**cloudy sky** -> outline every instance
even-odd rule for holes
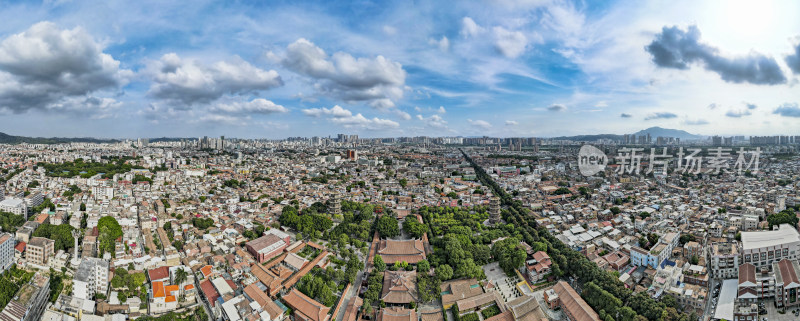
[[[543,0],[447,1],[261,1],[229,3],[196,1],[66,1],[35,3],[0,2],[0,133],[35,136],[158,137],[224,136],[249,138],[355,134],[367,137],[430,136],[549,136],[600,133],[629,133],[652,126],[683,129],[697,134],[797,134],[800,122],[800,1],[649,1],[564,2]]]

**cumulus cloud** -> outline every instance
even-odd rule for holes
[[[103,52],[103,46],[95,41],[92,36],[80,27],[72,29],[60,29],[52,22],[39,22],[23,32],[9,36],[0,42],[0,109],[16,113],[22,113],[33,109],[67,111],[88,111],[93,108],[106,110],[113,105],[107,98],[97,98],[93,96],[100,91],[113,91],[126,84],[133,73],[129,70],[120,69],[120,63],[110,55]]]
[[[371,119],[365,117],[359,113],[354,115],[352,112],[337,105],[331,108],[314,108],[301,110],[305,115],[313,117],[320,117],[324,116],[332,123],[340,125],[346,128],[359,128],[373,130],[393,129],[399,127],[399,123],[386,119],[382,119],[375,117]]]
[[[526,50],[528,39],[521,31],[512,31],[496,25],[493,29],[495,40],[495,47],[503,56],[510,58],[515,58],[520,56]]]
[[[746,116],[748,116],[752,114],[750,111],[751,110],[744,109],[746,110],[730,110],[727,112],[726,112],[725,116],[733,118],[740,118]]]
[[[468,122],[474,127],[485,130],[490,130],[488,129],[492,128],[492,125],[486,121],[482,120],[476,120],[468,119]]]
[[[426,126],[439,129],[446,129],[447,127],[447,121],[444,120],[441,116],[437,115],[433,115],[427,118],[423,117],[423,116],[419,114],[415,116],[419,120],[424,122]]]
[[[787,64],[790,68],[795,74],[800,74],[800,37],[798,37],[796,45],[794,48],[795,52],[791,55],[787,56],[785,60]]]
[[[716,103],[712,103],[708,105],[707,108],[712,110],[717,108],[718,107],[720,106]]]
[[[662,119],[667,119],[676,118],[677,116],[676,114],[669,112],[657,112],[649,115],[645,117],[645,120]]]
[[[514,126],[518,125],[518,122],[513,120],[506,120],[505,123],[506,126]]]
[[[328,116],[339,117],[347,117],[352,116],[351,112],[337,105],[329,109],[324,107],[320,108],[303,109],[302,112],[306,115],[314,117],[319,117],[324,115]]]
[[[564,111],[568,108],[565,105],[561,104],[554,104],[549,106],[546,108],[550,111],[555,111],[557,112]]]
[[[753,110],[757,108],[757,105],[750,103],[744,103],[747,109],[752,110]]]
[[[275,104],[274,102],[265,99],[260,98],[247,102],[236,102],[223,104],[219,104],[210,109],[214,112],[216,112],[239,114],[250,113],[264,114],[283,113],[289,112],[289,110],[283,106]]]
[[[370,106],[376,109],[383,110],[392,108],[396,106],[394,102],[392,100],[384,98],[385,99],[377,99],[369,102]]]
[[[784,103],[774,110],[773,113],[781,116],[788,117],[800,118],[800,106],[796,103]]]
[[[314,79],[314,86],[316,90],[328,96],[350,102],[372,102],[378,100],[388,100],[393,103],[403,96],[406,73],[401,64],[390,60],[380,55],[374,58],[356,58],[349,54],[341,52],[337,52],[330,56],[323,50],[307,39],[300,38],[288,46],[281,63],[284,67],[297,73]]]
[[[468,17],[464,17],[462,20],[460,33],[464,38],[475,36],[484,31],[484,29],[475,22],[472,18]]]
[[[442,106],[441,105],[437,111],[437,112],[441,114],[445,114],[446,113],[446,109]]]
[[[621,113],[620,116],[622,118],[631,118],[632,116],[631,114],[625,113]]]
[[[395,109],[394,112],[395,114],[404,120],[409,120],[411,119],[411,115],[406,112],[399,109]]]
[[[683,30],[676,26],[670,27],[663,27],[662,32],[656,35],[656,39],[644,48],[652,55],[653,61],[658,67],[680,69],[688,69],[692,63],[700,64],[707,70],[717,73],[724,81],[734,83],[747,83],[763,85],[785,84],[787,80],[774,58],[759,53],[753,52],[746,56],[731,58],[721,55],[717,48],[700,42],[700,30],[694,25],[690,25],[687,30]]]
[[[220,61],[209,65],[193,60],[184,60],[174,53],[167,53],[157,61],[150,62],[148,66],[148,72],[154,81],[148,93],[153,97],[189,106],[199,103],[209,103],[227,94],[248,94],[284,85],[283,81],[276,71],[272,70],[267,71],[256,67],[238,57],[230,61]]]
[[[429,39],[429,44],[438,47],[439,50],[443,52],[447,52],[450,48],[450,44],[449,39],[445,36],[441,36],[443,37],[439,40],[432,39],[434,38]]]

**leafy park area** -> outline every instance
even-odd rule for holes
[[[52,177],[60,177],[69,178],[79,176],[82,178],[88,178],[101,173],[103,178],[111,178],[116,174],[126,173],[135,168],[140,169],[144,167],[129,164],[127,158],[121,158],[110,160],[106,163],[102,162],[95,162],[91,161],[87,162],[80,158],[78,158],[71,162],[55,163],[47,163],[41,162],[36,165],[45,168],[46,175]]]

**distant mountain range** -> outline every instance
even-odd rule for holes
[[[49,138],[41,137],[30,137],[9,135],[4,133],[0,132],[0,143],[9,144],[27,143],[36,144],[54,144],[76,142],[106,143],[113,142],[118,142],[118,140],[110,139],[101,139],[85,137],[79,138],[67,138],[53,137]]]
[[[670,129],[658,127],[652,127],[647,129],[641,130],[633,134],[639,136],[650,134],[651,137],[655,140],[656,137],[670,137],[679,138],[682,140],[697,140],[702,139],[706,136],[691,134],[683,130]]]
[[[632,134],[636,136],[645,136],[649,133],[654,142],[657,137],[672,137],[681,139],[682,141],[689,140],[699,140],[705,138],[705,136],[693,134],[687,132],[683,130],[669,129],[658,127],[651,127]],[[612,140],[623,140],[624,135],[610,134],[597,134],[595,135],[587,135],[565,136],[550,138],[556,140],[588,141],[593,141],[605,139]]]

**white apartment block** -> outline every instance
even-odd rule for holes
[[[0,201],[0,211],[9,212],[18,215],[25,215],[27,220],[27,207],[25,203],[22,199],[10,197]]]
[[[740,263],[739,249],[736,243],[713,243],[708,255],[708,265],[712,277],[726,279],[738,277],[738,270]]]
[[[109,266],[107,261],[97,258],[87,257],[83,259],[78,268],[73,279],[73,293],[75,297],[82,299],[93,299],[96,293],[106,294],[108,290],[109,278]]]
[[[800,251],[800,233],[794,228],[788,224],[783,224],[777,229],[769,231],[741,232],[743,263],[751,263],[758,269],[764,267],[771,268],[773,263],[778,262],[783,259],[788,259],[794,261],[798,260],[798,255]]]
[[[0,272],[6,271],[14,262],[15,254],[14,250],[15,244],[15,240],[14,236],[8,233],[0,234]]]

